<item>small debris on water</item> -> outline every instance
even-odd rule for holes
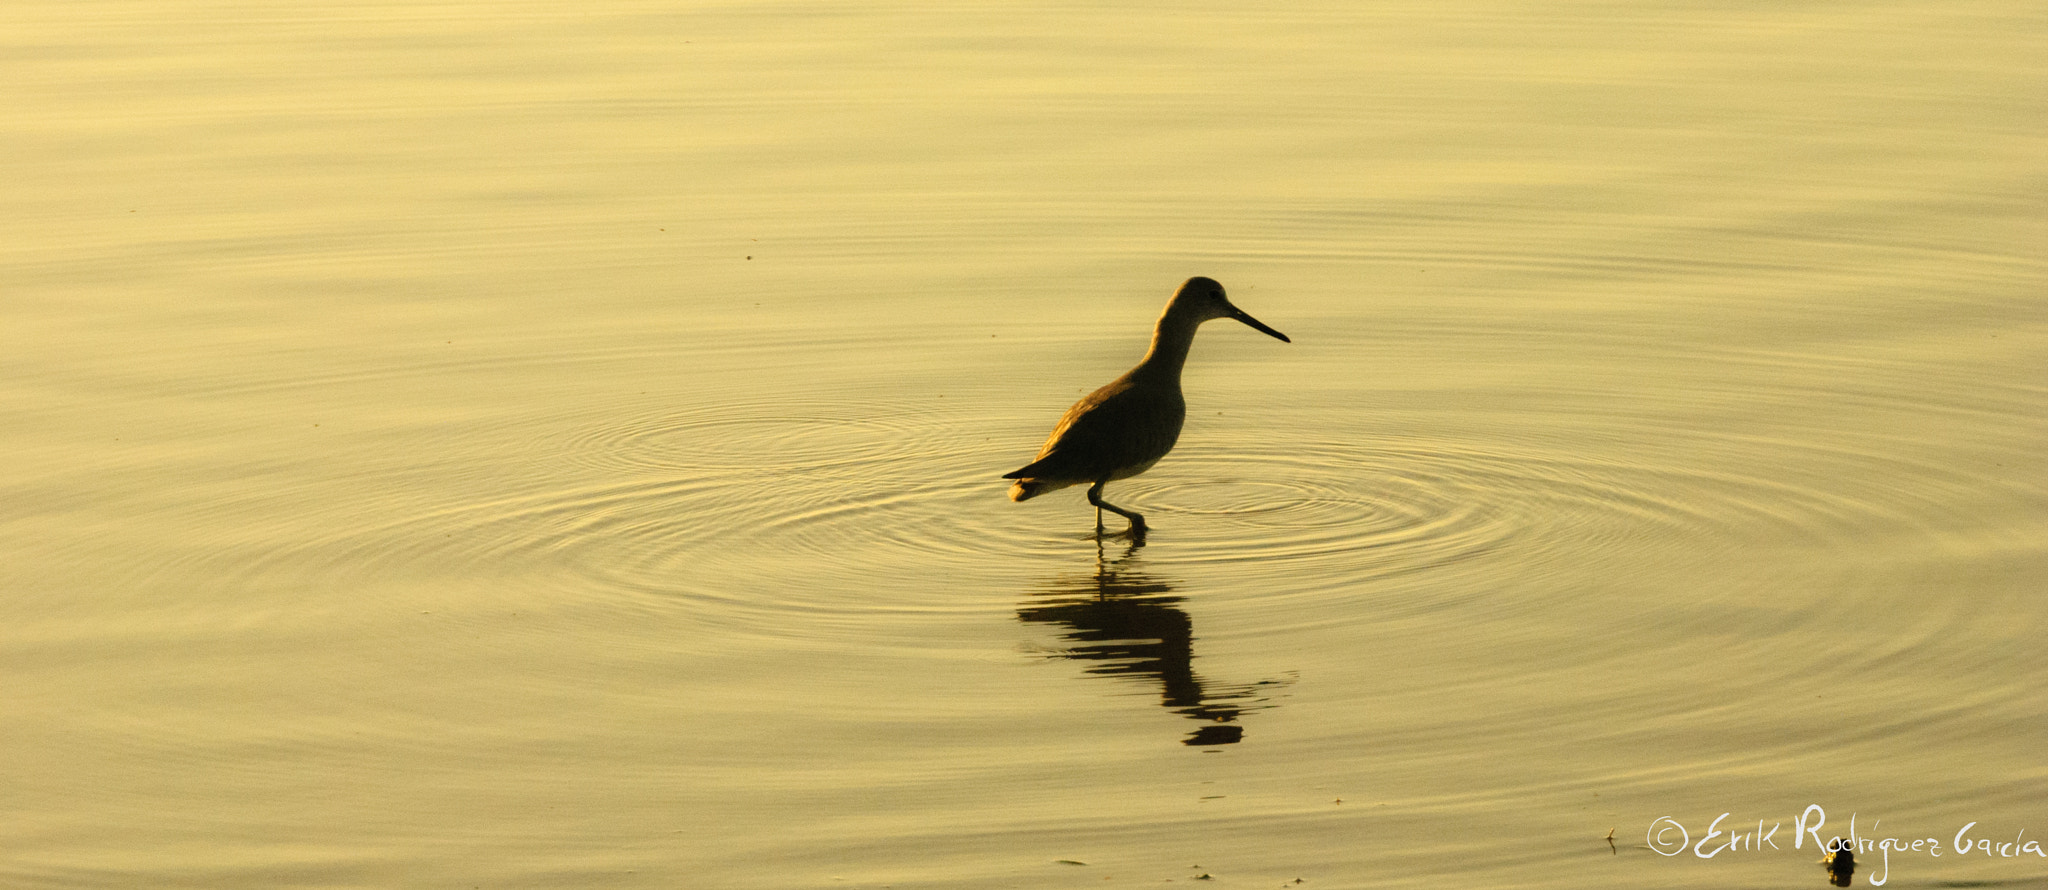
[[[1829,854],[1821,862],[1828,872],[1830,883],[1837,887],[1848,887],[1852,885],[1855,868],[1854,856],[1847,844],[1841,843],[1841,839],[1837,836],[1830,845],[1838,847],[1837,851]]]

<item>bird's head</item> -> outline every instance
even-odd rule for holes
[[[1167,316],[1188,319],[1195,324],[1214,319],[1227,318],[1236,320],[1284,342],[1292,342],[1287,336],[1257,320],[1230,302],[1222,285],[1213,279],[1199,276],[1186,280],[1166,309]]]

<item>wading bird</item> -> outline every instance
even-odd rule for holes
[[[1132,539],[1142,540],[1148,529],[1142,514],[1104,502],[1101,491],[1107,482],[1139,475],[1160,460],[1175,444],[1186,414],[1180,383],[1182,370],[1199,324],[1212,319],[1231,318],[1287,343],[1289,338],[1232,305],[1218,281],[1197,276],[1185,282],[1164,309],[1145,357],[1131,370],[1077,402],[1063,416],[1032,463],[1002,477],[1015,480],[1008,496],[1018,503],[1052,490],[1088,483],[1087,500],[1097,508],[1097,534],[1103,533],[1101,511],[1105,509],[1129,519]]]

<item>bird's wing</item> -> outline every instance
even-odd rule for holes
[[[1102,479],[1115,470],[1156,460],[1172,448],[1184,418],[1184,405],[1177,392],[1140,389],[1121,378],[1080,400],[1064,414],[1035,461],[1003,478]]]

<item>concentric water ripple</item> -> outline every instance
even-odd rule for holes
[[[1007,501],[1000,474],[1030,457],[1033,434],[988,408],[846,398],[734,401],[668,410],[598,405],[527,441],[523,476],[505,468],[452,474],[469,494],[453,500],[394,487],[346,508],[390,517],[367,524],[303,517],[326,532],[279,548],[257,540],[193,553],[187,561],[219,561],[223,580],[308,576],[364,584],[421,574],[565,573],[576,597],[623,599],[737,632],[785,635],[853,633],[865,615],[974,610],[982,594],[1014,594],[1018,575],[1040,564],[1063,573],[1094,552],[1093,513],[1075,488],[1016,505]],[[1702,435],[1683,453],[1640,449],[1638,462],[1574,457],[1551,442],[1360,436],[1347,442],[1303,428],[1251,431],[1220,426],[1190,438],[1148,475],[1111,486],[1112,499],[1145,512],[1154,526],[1146,559],[1162,575],[1222,578],[1233,601],[1290,605],[1273,622],[1347,621],[1356,611],[1324,607],[1369,600],[1375,615],[1489,594],[1502,585],[1667,551],[1672,559],[1699,559],[1762,543],[1792,541],[1824,546],[1872,534],[1950,524],[1955,517],[1929,516],[1950,489],[1984,484],[1965,473],[1913,464],[1908,458]],[[1748,451],[1788,454],[1834,469],[1834,475],[1732,471]],[[1427,581],[1427,593],[1383,582],[1397,578]],[[953,584],[958,595],[932,596],[933,578]]]

